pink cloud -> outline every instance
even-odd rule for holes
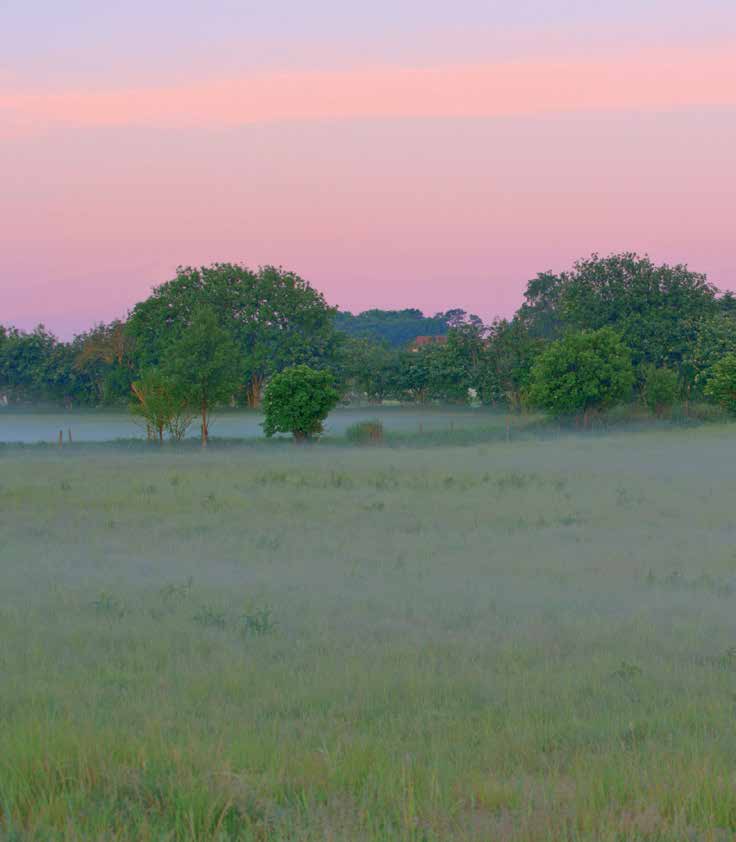
[[[165,87],[103,92],[70,91],[59,93],[31,92],[0,93],[0,121],[14,133],[40,125],[109,126],[137,125],[175,127],[226,126],[273,122],[416,117],[494,117],[597,110],[666,110],[695,106],[736,106],[736,49],[714,49],[663,49],[590,59],[526,61],[423,69],[371,68],[361,70],[254,74],[240,79]]]

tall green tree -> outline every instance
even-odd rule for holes
[[[610,328],[572,333],[551,343],[538,358],[531,372],[529,394],[531,403],[557,416],[574,416],[588,427],[592,413],[607,409],[629,397],[635,379],[630,352],[617,333]]]
[[[457,321],[449,330],[447,342],[441,345],[434,346],[431,356],[430,381],[430,394],[436,399],[452,402],[467,403],[472,392],[479,393],[482,388],[482,374],[487,330],[478,318],[469,320]]]
[[[503,403],[516,412],[522,408],[524,395],[529,386],[531,369],[546,343],[543,338],[531,334],[525,322],[518,317],[511,320],[496,320],[490,325],[481,363],[480,396],[485,403]]]
[[[518,313],[531,334],[557,338],[567,331],[592,330],[610,326],[623,337],[631,350],[633,363],[637,367],[648,364],[663,365],[680,370],[695,339],[698,322],[717,312],[716,290],[703,274],[692,271],[683,265],[654,264],[649,257],[625,253],[601,257],[595,254],[576,263],[571,271],[555,275],[547,272],[528,284],[524,304]]]
[[[335,309],[328,306],[323,296],[297,275],[272,266],[266,266],[254,271],[240,264],[217,263],[201,268],[183,267],[178,269],[176,278],[155,288],[151,296],[134,308],[128,323],[128,334],[134,338],[137,358],[140,366],[158,365],[168,346],[177,340],[190,323],[195,308],[205,305],[214,310],[222,327],[228,331],[239,348],[242,365],[241,377],[247,388],[248,403],[257,406],[265,379],[286,367],[303,363],[317,368],[329,366],[334,360],[341,337],[333,325]]]
[[[201,436],[203,447],[208,443],[210,418],[213,408],[230,401],[241,383],[242,365],[240,350],[228,331],[219,325],[217,314],[213,308],[200,305],[193,310],[189,325],[167,349],[162,362],[162,374],[170,380],[176,393],[189,406],[197,410],[201,418]]]

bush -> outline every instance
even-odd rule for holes
[[[263,404],[265,415],[263,426],[265,435],[270,437],[277,433],[292,433],[296,441],[303,441],[323,431],[323,422],[329,413],[338,403],[340,396],[334,385],[333,378],[329,372],[314,370],[304,364],[283,370],[272,378],[265,390]]]
[[[736,354],[730,353],[725,355],[710,368],[704,392],[707,397],[713,400],[729,413],[736,414]]]
[[[529,399],[533,405],[546,410],[556,416],[575,416],[579,421],[582,416],[584,426],[589,426],[591,413],[608,409],[625,400],[630,393],[634,382],[634,374],[629,350],[616,332],[609,328],[570,334],[550,344],[536,361],[531,371]]]
[[[646,368],[644,375],[644,380],[642,393],[646,407],[660,419],[672,408],[679,395],[679,381],[676,372],[666,368],[658,368],[652,365]]]
[[[346,432],[346,436],[349,441],[355,444],[372,444],[377,443],[383,440],[384,432],[383,425],[380,420],[369,420],[356,423],[347,428]]]

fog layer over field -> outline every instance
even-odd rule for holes
[[[730,839],[736,828],[734,701],[736,697],[736,479],[732,428],[715,427],[443,448],[248,446],[0,448],[0,814],[3,827],[18,838],[59,839],[435,840]]]
[[[122,439],[146,439],[146,423],[127,412],[111,410],[40,411],[34,407],[0,411],[0,443],[57,443],[59,431],[66,442],[71,432],[72,442],[110,442]],[[364,408],[340,408],[331,413],[325,423],[326,436],[343,435],[349,426],[367,420],[380,419],[387,433],[411,435],[421,432],[447,432],[491,427],[506,424],[505,415],[485,408],[448,407],[412,409],[382,406]],[[213,416],[211,424],[212,435],[220,439],[263,438],[263,414],[255,411],[222,410]],[[187,432],[189,439],[201,436],[198,421],[195,417]]]

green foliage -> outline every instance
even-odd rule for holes
[[[270,437],[277,433],[293,433],[295,440],[304,440],[322,432],[323,422],[339,400],[339,392],[335,389],[332,375],[326,371],[314,370],[304,364],[286,369],[273,377],[267,385],[264,396],[265,420],[263,426],[266,436]]]
[[[595,254],[576,263],[571,271],[555,275],[547,273],[529,282],[520,315],[533,336],[559,337],[565,331],[593,330],[610,326],[625,337],[635,366],[643,364],[667,365],[679,370],[695,337],[699,321],[716,313],[718,306],[715,289],[702,274],[693,272],[683,265],[656,265],[648,258],[630,252],[602,257]]]
[[[130,405],[131,412],[144,420],[148,429],[157,435],[159,442],[163,441],[164,431],[168,432],[171,438],[177,441],[183,439],[191,420],[191,414],[188,410],[187,400],[181,389],[173,378],[167,376],[157,369],[145,369],[140,378],[130,386],[134,399]]]
[[[10,327],[0,327],[0,392],[12,402],[63,403],[68,407],[76,404],[89,406],[107,402],[115,391],[114,398],[127,397],[130,389],[130,377],[126,369],[119,366],[116,361],[87,358],[80,365],[88,334],[75,337],[71,342],[62,342],[40,325],[32,331],[26,332]]]
[[[663,367],[658,368],[650,364],[645,370],[642,394],[647,408],[659,418],[663,417],[666,412],[671,409],[679,396],[680,388],[679,379],[676,372],[670,369]]]
[[[581,416],[588,423],[590,412],[604,410],[626,399],[635,383],[630,353],[617,333],[608,327],[595,331],[586,331],[570,334],[551,343],[540,356],[531,371],[529,397],[531,403],[558,416]]]
[[[521,318],[510,320],[495,320],[488,330],[487,345],[483,352],[480,377],[480,396],[484,403],[504,403],[515,410],[521,409],[524,395],[529,386],[531,370],[545,343],[542,338],[533,336]]]
[[[264,382],[283,369],[299,365],[333,372],[337,387],[347,399],[464,403],[475,397],[488,404],[521,408],[531,389],[531,372],[546,343],[572,333],[611,328],[626,339],[635,369],[640,375],[652,368],[672,370],[681,381],[685,407],[702,398],[709,371],[724,354],[736,352],[736,295],[717,293],[704,276],[683,266],[656,265],[647,257],[626,253],[601,257],[595,254],[559,274],[546,272],[529,281],[521,308],[510,321],[502,320],[485,327],[479,318],[457,309],[426,318],[417,308],[398,311],[370,310],[355,316],[329,308],[322,295],[296,274],[269,265],[253,271],[242,264],[218,263],[199,268],[185,267],[135,307],[128,321],[99,324],[68,342],[61,342],[41,326],[28,333],[8,327],[0,327],[0,402],[62,402],[67,406],[119,403],[128,399],[133,382],[141,383],[144,372],[153,368],[185,389],[187,403],[196,401],[203,414],[203,434],[207,437],[207,405],[234,400],[258,406]],[[209,310],[232,344],[232,363],[239,366],[225,377],[227,387],[209,397],[202,392],[203,381],[213,382],[207,371],[195,390],[196,368],[209,365],[206,349],[187,346],[196,312]],[[443,340],[407,345],[419,335]]]
[[[533,279],[528,282],[524,295],[524,302],[518,312],[517,317],[530,337],[547,340],[557,338],[563,333],[563,321],[560,309],[560,297],[568,276],[545,272],[539,274]]]
[[[736,353],[736,312],[725,309],[712,316],[699,321],[696,327],[696,337],[689,349],[683,368],[691,396],[696,397],[702,396],[710,371],[716,362],[728,353]]]
[[[338,311],[333,318],[336,329],[355,339],[360,339],[387,345],[396,349],[404,346],[418,336],[434,336],[445,335],[448,330],[447,314],[438,314],[433,317],[426,317],[419,309],[391,310],[372,309],[356,315],[346,311]]]
[[[200,305],[194,308],[189,325],[166,350],[161,369],[174,385],[176,394],[184,403],[200,412],[202,424],[202,443],[206,444],[208,437],[210,414],[214,406],[230,401],[241,382],[242,363],[238,347],[227,330],[220,326],[215,312],[211,307]]]
[[[707,382],[704,391],[706,396],[717,403],[732,414],[736,414],[736,353],[728,353],[715,363],[710,370]]]
[[[358,422],[348,427],[345,433],[347,440],[355,444],[374,444],[383,440],[384,434],[384,429],[383,424],[379,419]]]
[[[93,390],[89,379],[76,369],[74,363],[75,351],[72,345],[61,342],[41,325],[30,332],[24,332],[11,327],[3,330],[3,340],[0,346],[0,391],[7,395],[11,401],[32,402],[63,402],[68,405],[77,402],[84,404],[93,403]]]
[[[126,330],[125,322],[117,320],[107,324],[101,323],[96,325],[89,331],[75,336],[72,345],[75,353],[74,360],[75,369],[88,378],[94,390],[96,402],[100,404],[112,404],[128,399],[134,377],[133,342]]]
[[[369,401],[377,402],[398,396],[399,390],[401,352],[384,343],[378,343],[364,339],[347,338],[341,346],[338,373],[346,391],[355,393],[359,397],[367,397]]]
[[[205,305],[216,312],[219,323],[230,335],[238,348],[241,361],[241,379],[248,384],[248,398],[251,405],[257,405],[263,380],[286,367],[301,364],[322,367],[332,363],[339,345],[339,336],[333,326],[334,308],[328,307],[323,296],[297,275],[272,266],[261,267],[256,272],[239,264],[217,263],[207,267],[178,269],[176,278],[155,288],[151,296],[134,307],[128,325],[129,335],[134,338],[137,357],[140,365],[155,365],[162,360],[171,344],[177,342],[190,323],[196,309]]]
[[[447,342],[443,345],[438,346],[435,361],[432,386],[433,396],[441,400],[453,402],[465,403],[470,399],[471,390],[477,393],[481,390],[482,374],[486,335],[486,328],[476,316],[467,321],[455,321],[449,331]]]

